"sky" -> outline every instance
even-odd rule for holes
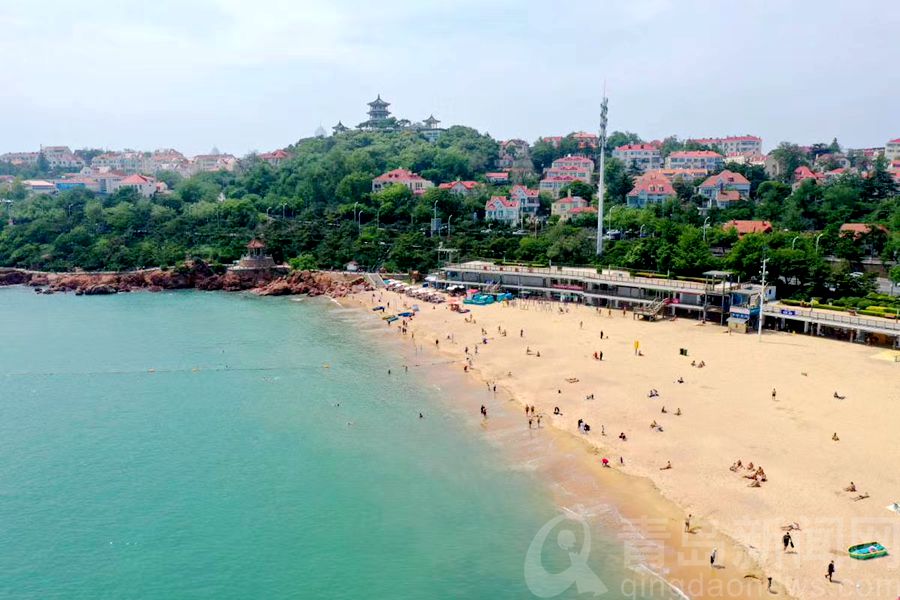
[[[847,147],[879,146],[900,135],[900,5],[897,0],[751,0],[439,0],[91,0],[0,0],[0,152],[37,150],[41,144],[114,149],[174,147],[191,156],[215,148],[238,155],[283,147],[340,121],[351,126],[365,120],[366,103],[380,93],[397,117],[420,121],[432,113],[445,125],[468,125],[500,139],[517,137],[532,141],[541,136],[597,130],[604,81],[609,99],[609,129],[634,131],[646,139],[754,134],[762,137],[767,150],[786,140],[804,144],[837,139]]]

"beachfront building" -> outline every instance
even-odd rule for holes
[[[741,154],[746,153],[761,154],[762,150],[762,141],[760,137],[749,135],[742,136],[731,136],[720,138],[702,138],[687,140],[690,142],[711,147],[717,149],[725,154]]]
[[[884,151],[884,155],[888,162],[890,163],[896,160],[900,160],[900,138],[897,138],[890,140],[885,144]]]
[[[664,316],[683,316],[715,321],[724,326],[733,306],[734,293],[744,291],[744,298],[752,298],[752,292],[761,292],[761,286],[733,281],[729,273],[710,271],[701,279],[684,279],[632,275],[627,271],[620,270],[556,266],[544,268],[521,265],[500,265],[482,260],[447,265],[441,269],[436,278],[438,286],[463,285],[468,288],[499,288],[516,296],[578,302],[593,306],[635,309],[635,315],[650,320]],[[769,285],[767,292],[774,300],[775,288]]]
[[[560,221],[565,221],[573,216],[584,213],[583,209],[589,207],[589,202],[580,196],[567,196],[552,203],[551,208],[551,216],[558,216]],[[596,214],[596,209],[593,210]]]
[[[465,181],[457,180],[457,181],[446,183],[441,183],[438,187],[443,190],[446,190],[454,194],[461,196],[469,196],[475,192],[480,184],[475,181]]]
[[[510,199],[505,196],[493,196],[485,203],[485,219],[489,221],[497,221],[512,226],[519,224],[522,218],[521,206],[518,200]]]
[[[373,179],[372,186],[372,192],[378,192],[393,185],[402,185],[406,187],[416,195],[421,195],[428,189],[434,186],[432,182],[425,179],[417,174],[405,169],[394,169]]]
[[[523,185],[515,185],[510,190],[510,198],[519,202],[523,216],[536,217],[540,207],[540,190],[530,189]]]
[[[655,145],[644,143],[639,144],[629,144],[617,147],[613,150],[612,156],[623,162],[627,170],[637,169],[644,173],[651,170],[659,169],[662,165],[662,160],[659,149]]]
[[[697,193],[707,199],[707,208],[714,206],[724,209],[740,200],[749,198],[750,188],[750,183],[743,175],[728,170],[724,170],[719,173],[708,178],[697,187]]]
[[[627,195],[627,203],[629,207],[641,208],[650,204],[658,204],[676,197],[676,193],[669,178],[657,170],[645,173],[637,178],[635,180],[633,189]]]
[[[724,156],[716,152],[705,150],[700,151],[680,151],[671,153],[666,159],[665,164],[666,168],[671,169],[704,169],[709,172],[722,169],[724,165]]]

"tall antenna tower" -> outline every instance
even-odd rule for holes
[[[603,250],[603,229],[604,207],[605,183],[605,157],[607,121],[608,101],[606,94],[606,86],[604,82],[603,98],[601,105],[600,133],[599,140],[601,148],[598,183],[598,216],[596,246],[596,255],[601,257]]]

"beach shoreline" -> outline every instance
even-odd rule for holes
[[[840,555],[840,545],[810,552],[808,546],[823,533],[809,528],[821,514],[809,511],[807,503],[791,503],[783,491],[769,492],[791,477],[780,456],[774,456],[762,443],[752,444],[720,430],[714,402],[722,374],[710,378],[720,367],[720,342],[743,347],[757,343],[751,336],[729,335],[725,329],[689,321],[653,324],[634,321],[629,313],[601,313],[586,307],[553,303],[481,306],[465,316],[450,312],[446,306],[422,305],[422,309],[408,324],[407,344],[414,335],[421,350],[450,358],[453,368],[464,369],[468,345],[472,362],[468,372],[504,392],[521,405],[534,404],[563,444],[580,446],[594,486],[580,493],[596,495],[596,483],[613,481],[610,501],[637,522],[648,514],[663,515],[661,522],[649,523],[664,538],[670,555],[662,561],[661,573],[672,583],[701,582],[699,590],[685,589],[690,597],[759,597],[766,594],[766,577],[773,576],[777,593],[797,597],[879,597],[874,584],[896,578],[896,560],[877,566],[855,564]],[[852,368],[861,358],[870,362],[873,350],[836,342],[775,334],[758,346],[777,353],[787,341],[826,346],[827,355],[844,352],[855,358],[843,367]],[[867,475],[867,493],[883,497],[858,503],[842,497],[852,508],[837,510],[831,519],[874,519],[898,534],[888,514],[880,515],[888,489],[873,490]],[[398,309],[415,303],[411,298],[380,290],[352,295],[340,303],[369,311],[380,296]],[[754,450],[769,479],[756,489],[747,489],[753,481],[727,469],[739,457],[748,464]],[[854,585],[822,585],[824,569],[831,557],[838,561],[838,572],[853,578]],[[690,348],[689,356],[675,359],[678,372],[691,379],[676,385],[670,359],[658,359],[659,348],[667,345],[675,357],[682,343]],[[791,533],[804,554],[782,553],[780,526],[796,522],[802,529]],[[887,389],[881,392],[886,402],[899,396],[887,375],[896,373],[888,359],[873,362]],[[581,338],[596,339],[604,328],[603,361],[594,360]],[[710,547],[717,547],[725,569],[711,571],[706,561]],[[577,414],[593,425],[590,435],[578,434],[573,415]],[[749,422],[741,407],[729,407],[721,417]],[[691,512],[698,533],[683,536],[683,519]],[[665,431],[646,433],[650,419],[664,423]],[[858,397],[870,390],[853,385],[842,389]],[[710,363],[704,370],[688,367],[690,359]],[[726,584],[737,582],[738,593],[723,596]],[[583,401],[579,395],[592,389],[601,398]],[[646,399],[647,389],[661,388],[661,398]],[[602,469],[598,458],[607,456],[616,468]],[[781,394],[792,395],[796,384],[783,383]],[[879,474],[891,463],[887,456],[874,469]],[[566,418],[552,417],[552,407],[559,405]],[[614,437],[619,430],[628,430],[627,443]],[[734,446],[733,453],[724,453],[722,437]],[[715,490],[722,499],[714,502],[704,490]],[[668,412],[660,415],[658,401],[670,404]],[[679,436],[677,445],[653,443]],[[776,441],[785,424],[779,421],[773,431]],[[716,455],[718,463],[714,472],[707,455]],[[678,431],[680,423],[691,423],[688,431]],[[684,417],[674,417],[672,412],[683,407]],[[675,464],[671,470],[661,468],[669,459]],[[702,451],[704,460],[692,460],[692,455]],[[610,426],[606,437],[600,435],[601,426]],[[856,528],[855,521],[834,528]],[[608,371],[614,369],[619,377],[609,380]],[[704,435],[685,438],[694,429]],[[624,468],[617,464],[618,456],[625,456]],[[647,373],[632,367],[644,363]],[[520,346],[534,346],[527,355]],[[633,350],[638,340],[641,357]],[[774,435],[762,429],[762,438]],[[603,366],[603,374],[590,370]],[[399,334],[397,325],[387,331]],[[520,328],[528,331],[519,339]],[[780,382],[783,374],[771,378]]]

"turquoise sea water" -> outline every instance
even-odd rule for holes
[[[501,449],[486,442],[476,419],[461,418],[455,402],[469,402],[477,414],[477,399],[443,398],[420,369],[403,373],[401,356],[369,331],[360,331],[360,318],[323,300],[309,301],[216,293],[124,294],[110,297],[40,296],[24,288],[0,288],[0,598],[218,598],[371,598],[375,599],[532,598],[522,573],[526,553],[535,532],[558,512],[546,488],[526,472],[511,471]],[[615,596],[623,573],[609,565],[617,551],[610,540],[609,549],[593,551],[590,564]],[[547,568],[561,571],[570,563],[551,538],[544,555]],[[579,597],[574,587],[557,598]]]

